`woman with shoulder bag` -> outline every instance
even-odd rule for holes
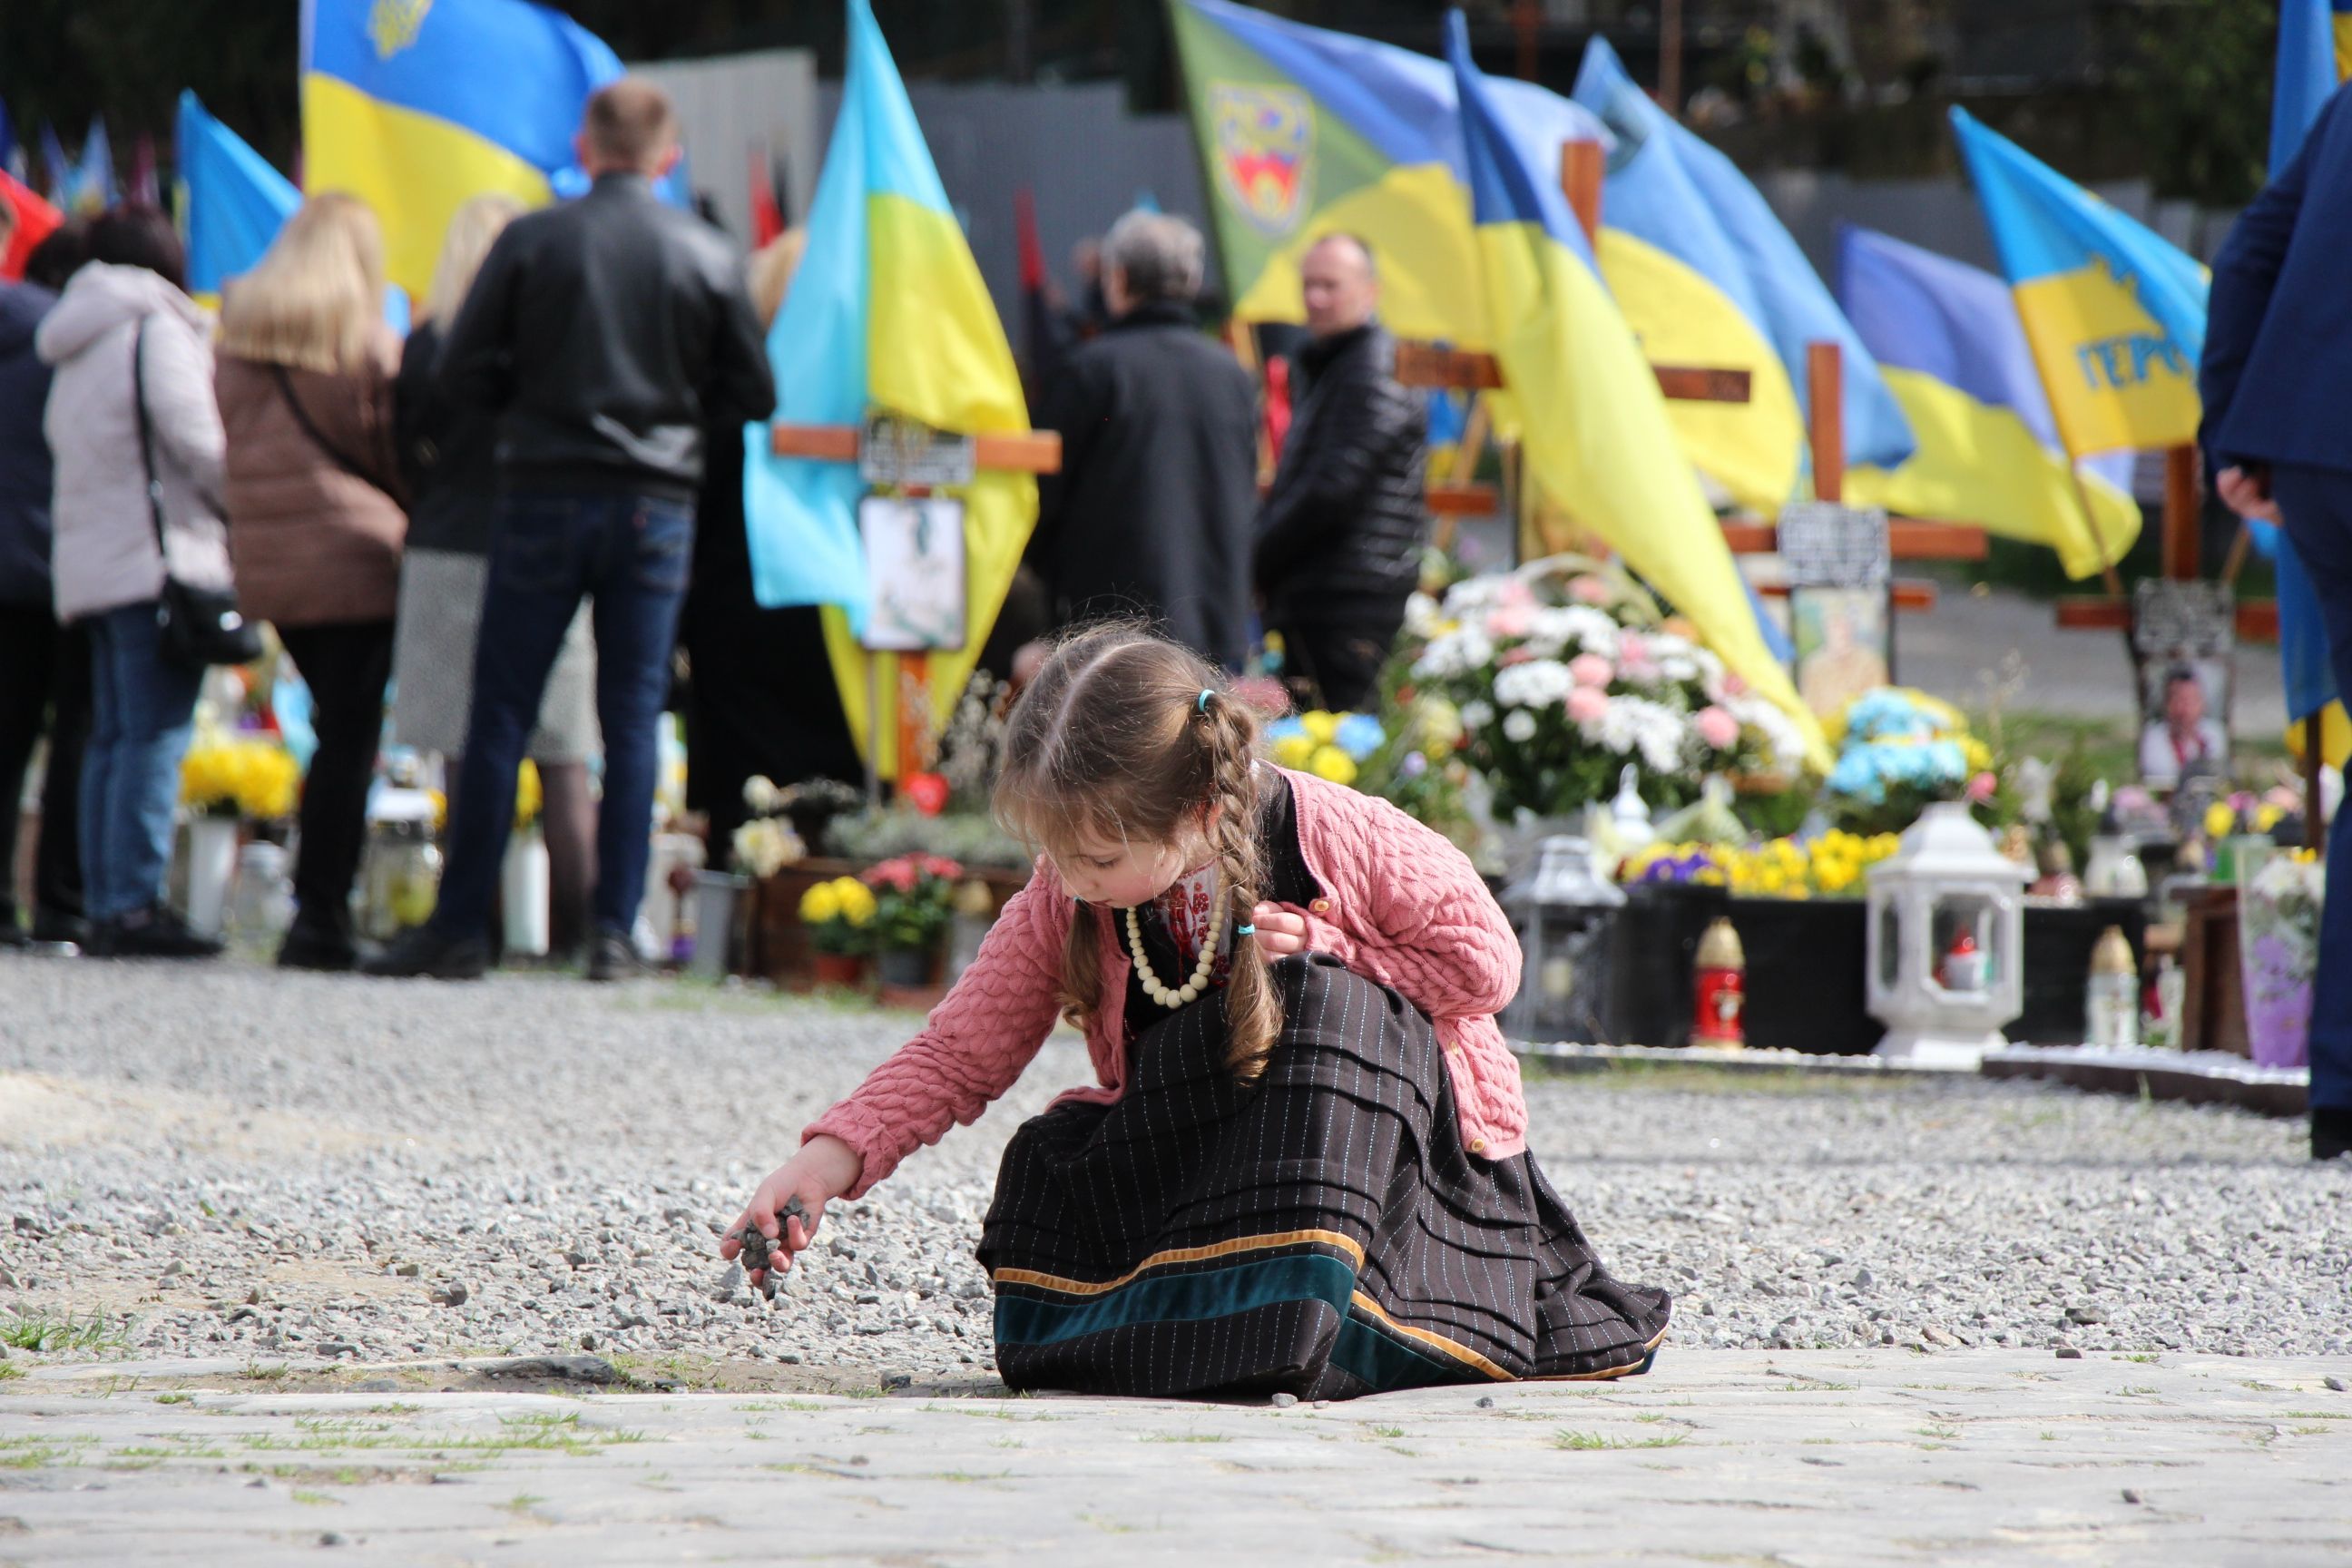
[[[91,725],[81,775],[79,845],[93,956],[210,957],[220,945],[192,933],[163,902],[182,758],[188,744],[203,668],[177,645],[169,608],[196,601],[225,605],[233,584],[219,500],[224,447],[205,317],[184,290],[184,253],[168,216],[148,205],[111,208],[90,225],[89,257],[36,332],[36,351],[55,371],[43,423],[55,463],[52,563],[58,619],[88,628],[91,657]]]
[[[278,955],[282,967],[343,971],[358,961],[349,903],[364,842],[365,816],[391,671],[396,596],[407,519],[394,434],[392,387],[399,344],[382,319],[385,285],[382,232],[373,213],[358,198],[332,192],[308,199],[252,271],[229,285],[224,302],[216,388],[226,437],[226,495],[231,548],[244,614],[271,623],[313,694],[319,743],[303,788],[294,883],[298,912]]]

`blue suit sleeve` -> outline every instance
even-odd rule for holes
[[[2314,163],[2323,156],[2346,96],[2340,89],[2324,106],[2293,160],[2257,196],[2233,226],[2212,268],[2207,331],[2199,379],[2203,412],[2200,439],[2210,472],[2231,465],[2232,456],[2218,445],[2247,361],[2263,323],[2303,207]]]

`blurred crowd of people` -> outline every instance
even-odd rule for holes
[[[484,195],[459,209],[405,342],[385,325],[383,236],[365,204],[332,192],[310,197],[213,316],[187,294],[182,243],[163,210],[131,203],[58,230],[0,300],[0,841],[13,850],[30,758],[47,739],[28,911],[0,877],[0,944],[72,943],[91,955],[209,957],[220,944],[190,930],[164,898],[181,779],[205,669],[171,620],[229,592],[245,621],[268,624],[311,693],[317,742],[299,803],[294,919],[278,955],[284,966],[463,979],[491,964],[490,915],[521,762],[537,763],[551,875],[551,947],[608,979],[635,967],[630,934],[646,879],[662,712],[684,711],[691,807],[721,851],[742,817],[745,781],[861,777],[814,608],[764,609],[753,598],[743,510],[744,429],[776,405],[767,339],[804,239],[793,231],[744,261],[720,231],[654,191],[679,154],[675,110],[656,88],[625,78],[593,97],[578,139],[588,194],[537,213]],[[1301,700],[1341,710],[1367,700],[1417,576],[1423,528],[1421,405],[1397,384],[1370,248],[1335,234],[1304,254],[1297,406],[1268,422],[1253,377],[1195,317],[1207,262],[1200,232],[1173,216],[1137,211],[1112,228],[1050,364],[1036,365],[1036,423],[1063,436],[1063,470],[1044,480],[1037,529],[983,663],[1017,676],[1024,647],[1064,626],[1112,613],[1149,620],[1230,670],[1246,667],[1267,631]],[[435,915],[383,952],[361,953],[350,908],[385,735],[443,759],[450,790],[446,866]]]

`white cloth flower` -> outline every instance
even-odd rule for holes
[[[1409,595],[1405,606],[1403,625],[1406,633],[1417,638],[1426,639],[1436,634],[1444,620],[1438,602],[1426,594],[1417,591]]]
[[[1523,708],[1514,708],[1503,720],[1501,728],[1505,736],[1515,743],[1525,743],[1535,736],[1538,726],[1534,715]]]
[[[1504,668],[1496,674],[1493,689],[1496,702],[1515,708],[1544,708],[1562,703],[1576,683],[1567,667],[1557,660],[1538,658]]]
[[[1413,667],[1413,675],[1422,679],[1443,679],[1471,675],[1482,669],[1494,659],[1495,647],[1483,629],[1467,625],[1433,639]]]
[[[1482,700],[1473,700],[1461,705],[1458,712],[1465,731],[1473,731],[1484,728],[1494,721],[1495,710],[1491,704]]]

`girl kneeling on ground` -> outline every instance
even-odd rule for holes
[[[1646,1370],[1670,1316],[1666,1293],[1614,1280],[1528,1152],[1517,1066],[1492,1016],[1515,994],[1520,952],[1504,915],[1461,852],[1385,802],[1257,759],[1257,720],[1196,654],[1144,632],[1116,626],[1080,632],[1060,645],[1012,711],[994,807],[1008,827],[1044,852],[968,970],[918,1037],[804,1131],[801,1152],[762,1182],[720,1249],[732,1258],[747,1225],[798,1252],[830,1199],[862,1196],[914,1149],[978,1118],[1034,1058],[1058,1016],[1083,1030],[1099,1083],[1067,1092],[1010,1140],[978,1252],[994,1284],[996,1362],[1007,1384],[1151,1396],[1258,1390],[1326,1398],[1450,1382],[1620,1375]],[[797,1196],[808,1222],[777,1212]]]

